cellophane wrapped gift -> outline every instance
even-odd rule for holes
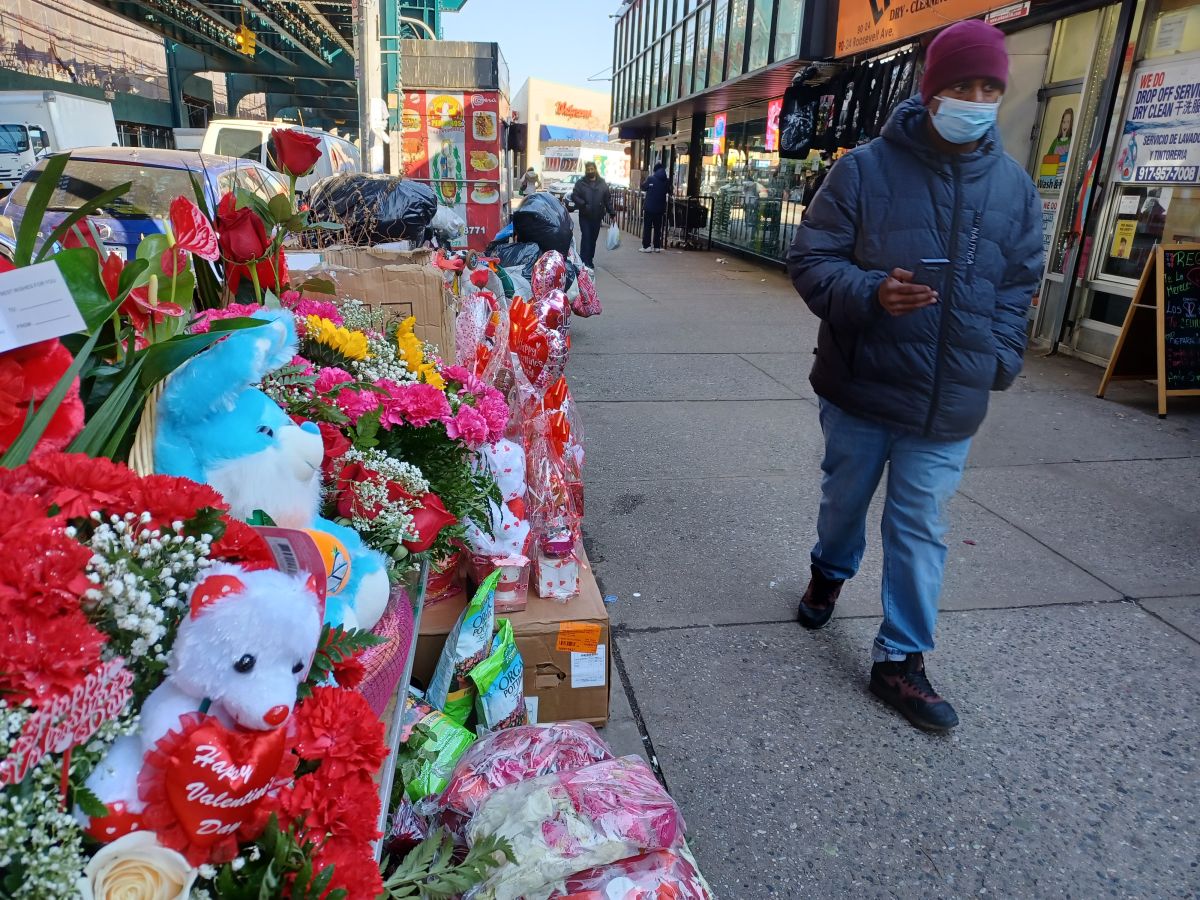
[[[417,812],[407,795],[402,795],[399,803],[391,815],[389,829],[383,840],[385,853],[401,859],[425,839],[428,832],[426,822]]]
[[[551,552],[543,545],[538,548],[533,560],[533,575],[539,597],[565,602],[579,595],[580,557],[574,546],[565,554]]]
[[[551,895],[552,900],[714,900],[704,879],[685,851],[659,850],[578,873],[566,879],[565,883]]]
[[[428,800],[422,810],[440,817],[441,823],[458,838],[465,838],[466,825],[481,805],[497,790],[542,776],[579,770],[613,758],[611,751],[592,726],[580,721],[545,725],[528,725],[495,732],[478,740],[459,761],[446,788],[439,797]]]
[[[485,883],[468,895],[473,900],[547,900],[559,884],[574,873],[626,859],[648,851],[682,847],[685,835],[685,825],[680,811],[641,758],[630,756],[595,764],[576,771],[543,776],[497,790],[481,804],[467,828],[468,844],[479,836],[494,834],[509,841],[516,861],[496,869]]]
[[[526,610],[530,578],[531,564],[529,557],[521,554],[512,554],[505,556],[490,556],[471,554],[469,561],[473,581],[478,583],[495,571],[500,571],[500,577],[496,587],[495,608],[497,613],[506,613]]]

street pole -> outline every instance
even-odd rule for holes
[[[357,87],[360,147],[363,170],[369,172],[382,172],[381,161],[376,160],[376,146],[379,142],[373,127],[373,112],[382,100],[381,82],[382,76],[379,31],[379,9],[378,0],[351,0],[354,28],[355,72]]]

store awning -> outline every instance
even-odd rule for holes
[[[540,125],[540,140],[543,142],[551,140],[571,140],[597,142],[606,142],[610,139],[608,133],[604,132],[555,126]]]

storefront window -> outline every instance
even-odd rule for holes
[[[749,0],[732,0],[729,30],[728,62],[726,77],[730,78],[742,74],[745,56],[748,10]]]
[[[713,23],[712,46],[709,58],[709,75],[708,82],[709,86],[715,86],[724,81],[724,66],[726,43],[728,12],[728,0],[719,0],[715,8]]]
[[[797,54],[799,49],[800,30],[803,12],[803,0],[777,0],[777,16],[775,46],[773,60],[779,62]]]
[[[695,19],[688,19],[683,27],[682,80],[681,95],[687,95],[692,92],[694,49],[694,31]]]
[[[1101,10],[1094,10],[1089,12],[1078,14],[1060,22],[1057,29],[1049,82],[1056,83],[1082,80],[1086,75],[1092,59],[1101,14]]]
[[[1160,8],[1149,31],[1150,39],[1149,46],[1145,48],[1144,57],[1148,59],[1154,59],[1181,53],[1189,53],[1200,49],[1200,7],[1192,0],[1162,0]]]
[[[759,0],[755,4],[750,33],[750,57],[748,71],[754,71],[768,64],[769,58],[771,16],[773,4]]]
[[[672,42],[671,59],[669,73],[669,95],[671,100],[677,99],[679,95],[680,76],[682,52],[682,28],[676,28],[671,37]]]
[[[696,61],[692,84],[692,93],[705,88],[707,81],[711,16],[711,6],[705,6],[698,14],[698,27]]]

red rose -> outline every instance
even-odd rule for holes
[[[325,453],[322,465],[322,472],[326,479],[333,478],[335,464],[353,445],[339,427],[322,421],[318,426],[323,441]]]
[[[319,139],[301,132],[289,129],[273,129],[271,134],[275,148],[275,161],[278,169],[293,177],[303,177],[312,171],[322,154]]]
[[[230,214],[220,216],[218,222],[220,251],[226,260],[235,264],[243,264],[260,259],[265,256],[270,245],[263,222],[252,208],[247,207],[233,210]]]
[[[380,482],[382,476],[357,462],[346,464],[342,469],[337,480],[337,510],[339,515],[346,518],[360,517],[370,519],[378,515],[382,508],[381,502],[368,507],[359,500],[354,491],[353,484],[361,482]],[[397,482],[385,481],[388,501],[394,503],[403,500],[411,502],[414,498]]]
[[[404,546],[411,552],[418,553],[429,549],[433,544],[442,530],[456,523],[458,519],[447,510],[438,496],[433,493],[425,493],[419,500],[421,507],[410,510],[414,525],[419,537],[415,540],[404,542]]]
[[[177,247],[209,261],[216,261],[219,257],[219,249],[217,235],[208,219],[193,202],[182,196],[173,201],[169,209],[170,219]]]

